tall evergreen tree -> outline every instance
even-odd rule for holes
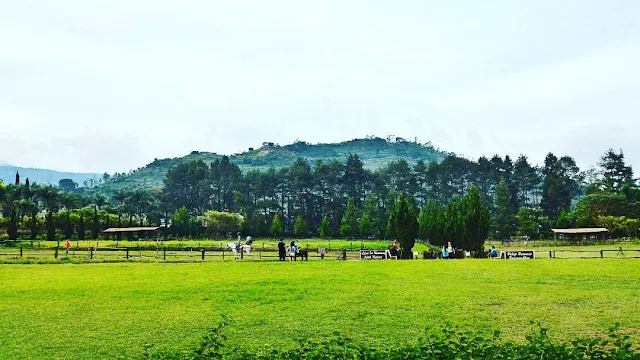
[[[412,249],[415,243],[415,240],[418,234],[418,223],[416,215],[414,211],[406,200],[405,194],[401,194],[396,203],[388,222],[388,233],[392,236],[399,242],[401,250],[401,257],[405,259],[410,259],[413,257],[412,253]]]
[[[633,172],[632,167],[625,165],[624,155],[621,149],[619,153],[616,153],[613,149],[609,149],[601,158],[599,164],[598,164],[601,169],[602,179],[602,190],[606,192],[616,193],[620,192],[623,186],[627,184],[634,185]]]
[[[511,206],[511,195],[505,181],[501,179],[495,191],[494,216],[494,221],[493,228],[496,234],[496,237],[500,239],[508,239],[513,234],[515,219]]]
[[[347,203],[347,207],[344,214],[342,218],[340,229],[340,234],[345,237],[352,237],[357,236],[358,232],[358,210],[356,207],[354,198],[350,197]]]
[[[329,221],[328,222],[327,218],[323,217],[320,224],[319,234],[320,238],[326,239],[326,238],[330,237],[331,233]]]
[[[278,233],[282,233],[284,231],[283,229],[283,225],[278,214],[276,212],[273,217],[270,229],[270,233],[274,236],[274,239],[276,237]]]
[[[540,205],[543,210],[545,215],[552,219],[557,219],[563,209],[569,211],[572,198],[578,194],[579,170],[575,162],[571,157],[565,156],[559,159],[550,152],[545,159],[545,165],[543,169],[544,180],[543,185],[542,199]]]
[[[294,223],[293,233],[298,237],[303,237],[307,236],[309,231],[308,226],[308,224],[305,219],[301,216],[297,216]]]
[[[465,228],[465,236],[463,241],[462,248],[471,251],[475,251],[478,255],[483,251],[485,239],[487,238],[490,224],[490,214],[489,209],[476,186],[471,185],[463,199],[463,220]]]

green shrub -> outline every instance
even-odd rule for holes
[[[198,348],[180,353],[153,352],[153,345],[145,346],[143,357],[149,359],[310,359],[490,359],[556,359],[560,360],[605,359],[640,359],[640,349],[630,343],[629,336],[618,334],[618,324],[611,328],[607,338],[579,338],[567,343],[554,343],[548,336],[548,329],[537,325],[526,337],[526,342],[520,343],[502,340],[499,331],[495,331],[491,337],[478,333],[464,332],[446,327],[434,332],[427,329],[425,336],[416,341],[382,347],[375,347],[357,342],[336,332],[330,337],[320,341],[300,340],[295,347],[288,349],[277,349],[269,346],[257,351],[249,350],[229,344],[223,332],[230,322],[223,316],[223,321],[204,336]]]

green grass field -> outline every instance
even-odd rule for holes
[[[0,358],[112,358],[116,356],[139,357],[145,343],[155,343],[158,348],[176,350],[193,348],[207,328],[217,323],[221,314],[229,314],[234,322],[228,332],[231,339],[242,340],[259,349],[268,344],[289,345],[297,338],[321,338],[336,331],[363,341],[376,344],[420,336],[425,327],[450,324],[465,329],[501,329],[507,338],[520,339],[530,330],[529,320],[540,321],[551,328],[552,335],[567,340],[572,336],[604,334],[611,325],[619,321],[625,332],[640,342],[640,284],[640,260],[563,260],[505,261],[468,259],[456,261],[322,261],[287,263],[270,262],[146,263],[24,265],[0,265]]]

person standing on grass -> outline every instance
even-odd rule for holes
[[[285,261],[286,255],[286,251],[285,244],[283,240],[283,238],[282,237],[278,243],[279,261]]]
[[[449,254],[447,249],[444,245],[442,248],[442,257],[443,259],[447,259],[449,258]]]
[[[65,246],[66,256],[68,256],[68,254],[70,246],[70,241],[67,239],[65,242]]]
[[[390,253],[392,257],[393,256],[398,256],[398,247],[399,247],[397,239],[393,242]]]
[[[291,241],[288,251],[289,251],[290,261],[296,261],[297,245],[296,247],[295,241]]]
[[[455,253],[456,253],[456,249],[453,248],[453,246],[451,246],[451,242],[450,240],[447,244],[447,251],[449,254],[449,258],[452,258]]]

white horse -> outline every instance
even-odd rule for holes
[[[227,242],[226,247],[233,251],[234,257],[237,261],[240,255],[240,252],[244,251],[247,255],[251,256],[252,246],[250,245],[244,244],[240,245],[239,251],[237,247],[237,243],[228,243]]]

